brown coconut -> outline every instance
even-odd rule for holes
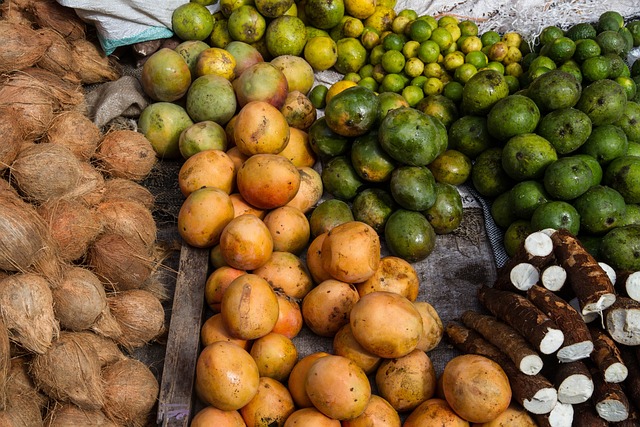
[[[138,240],[151,250],[157,239],[157,226],[150,210],[142,204],[136,201],[124,199],[113,199],[111,200],[104,200],[96,206],[96,214],[105,231],[125,236],[129,240]]]
[[[135,359],[127,358],[111,365],[104,369],[102,375],[104,382],[104,397],[105,403],[103,411],[118,424],[133,427],[143,427],[149,424],[149,417],[158,397],[159,387],[157,379],[148,367],[143,363]]]
[[[45,425],[48,427],[74,427],[78,426],[97,427],[119,427],[112,421],[100,410],[88,410],[82,409],[71,403],[55,403],[53,407],[49,411],[45,419]]]
[[[79,76],[75,71],[75,65],[73,62],[73,56],[70,44],[65,39],[61,34],[54,29],[49,27],[45,27],[37,30],[38,34],[42,36],[49,41],[49,46],[42,57],[38,61],[36,65],[59,76],[64,80],[76,84],[81,84]]]
[[[87,114],[88,108],[86,102],[84,89],[82,85],[73,83],[65,80],[60,76],[50,71],[37,67],[31,67],[20,71],[32,79],[31,83],[44,85],[53,95],[55,102],[55,111],[70,110],[77,110]]]
[[[82,84],[86,85],[107,82],[117,80],[121,75],[116,62],[112,60],[103,53],[97,45],[90,41],[85,39],[80,38],[71,42],[72,52]]]
[[[93,332],[84,331],[77,333],[83,335],[87,340],[91,342],[98,355],[100,362],[101,368],[103,368],[127,357],[122,351],[116,342],[112,339]]]
[[[11,76],[0,84],[0,115],[11,115],[18,122],[23,138],[36,139],[42,136],[48,127],[54,116],[56,109],[57,102],[52,92],[44,85],[23,73],[19,73]]]
[[[31,0],[14,0],[10,2],[6,1],[0,3],[0,16],[4,20],[15,23],[19,23],[28,26],[32,26],[34,19],[33,15],[30,11]]]
[[[25,202],[16,194],[10,191],[0,192],[0,269],[11,272],[39,272],[53,282],[59,279],[61,272],[61,262],[55,251],[55,245],[52,240],[45,222],[32,205]]]
[[[108,287],[117,291],[122,291],[144,287],[155,267],[155,261],[151,256],[147,248],[138,240],[132,240],[118,234],[105,232],[93,242],[88,251],[87,263]]]
[[[120,325],[123,333],[119,340],[120,344],[130,350],[144,346],[160,336],[164,331],[164,323],[165,319],[163,306],[159,299],[150,292],[142,289],[135,289],[116,293],[108,298],[108,302],[111,312]]]
[[[18,119],[12,115],[0,115],[0,141],[3,141],[0,145],[0,172],[1,172],[10,166],[17,156],[24,141],[21,134],[19,127]]]
[[[7,404],[4,410],[0,410],[0,426],[20,427],[43,426],[42,412],[47,402],[47,398],[42,394],[37,391],[28,373],[28,363],[26,359],[21,357],[16,357],[11,360],[11,366],[7,382]]]
[[[7,328],[11,340],[26,349],[39,354],[45,353],[51,347],[52,341],[56,339],[59,333],[59,325],[54,313],[52,292],[46,279],[41,276],[31,273],[17,273],[0,281],[0,312]]]
[[[0,73],[5,73],[24,69],[32,66],[38,62],[43,56],[51,43],[50,39],[28,26],[18,22],[8,21],[0,21],[0,34],[2,34],[2,43],[0,43]]]
[[[81,160],[88,161],[92,158],[96,151],[99,142],[102,138],[101,131],[86,115],[79,111],[72,110],[62,112],[56,115],[53,119],[43,138],[43,142],[62,145],[66,147]]]
[[[102,228],[95,211],[78,199],[55,199],[46,202],[36,208],[38,212],[46,222],[51,236],[55,242],[57,252],[62,260],[68,262],[84,259],[89,246],[101,232]]]
[[[136,201],[140,203],[150,210],[155,206],[155,196],[144,186],[134,181],[123,178],[112,178],[105,180],[103,199],[103,201],[118,199],[126,199]]]
[[[2,318],[0,316],[0,411],[4,410],[7,402],[6,387],[7,382],[11,365],[9,332]]]
[[[64,272],[62,280],[52,291],[54,306],[54,312],[62,328],[73,331],[89,330],[102,313],[108,310],[106,293],[100,279],[92,272],[85,268],[77,266],[70,266]]]
[[[77,198],[81,200],[89,206],[94,206],[102,200],[104,191],[105,181],[104,175],[89,162],[81,162],[81,175],[80,180],[76,188],[64,196],[66,198]]]
[[[72,8],[65,7],[54,1],[32,1],[30,5],[30,9],[35,19],[36,24],[42,28],[48,27],[54,29],[70,41],[84,38],[86,33],[86,25],[79,17]]]
[[[11,167],[11,175],[17,187],[26,198],[35,202],[40,203],[59,198],[75,190],[80,182],[82,174],[81,163],[70,150],[60,145],[48,144],[31,144],[19,152]]]
[[[89,341],[81,334],[63,331],[47,352],[43,354],[36,355],[31,362],[30,372],[36,386],[53,399],[63,402],[71,402],[84,409],[93,410],[99,410],[103,404],[103,392],[100,374],[101,367],[97,352]]]
[[[100,162],[101,166],[108,176],[118,178],[126,178],[136,181],[140,181],[149,175],[157,161],[156,154],[150,142],[142,133],[136,131],[125,129],[107,132],[97,148],[96,159]]]

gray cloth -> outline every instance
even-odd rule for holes
[[[88,90],[86,96],[86,100],[88,107],[88,116],[100,129],[116,118],[121,117],[137,118],[149,102],[145,96],[140,83],[136,77],[125,75],[117,80],[99,85],[92,90]]]

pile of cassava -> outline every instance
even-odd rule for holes
[[[73,12],[52,1],[23,0],[0,3],[0,214],[0,426],[144,426],[158,397],[159,385],[151,368],[131,356],[131,352],[159,337],[165,329],[164,294],[158,275],[163,255],[156,238],[156,225],[151,211],[155,197],[139,182],[151,172],[157,157],[146,137],[132,130],[101,130],[86,116],[85,85],[118,79],[119,69],[87,38],[85,25]]]

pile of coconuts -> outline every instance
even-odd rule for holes
[[[131,352],[156,340],[165,332],[165,316],[162,302],[166,296],[159,275],[166,252],[156,239],[156,224],[152,215],[154,196],[140,183],[152,170],[158,159],[150,143],[141,133],[126,129],[101,130],[86,116],[85,85],[116,80],[119,76],[118,68],[85,36],[85,25],[72,11],[51,0],[17,0],[0,4],[0,104],[0,426],[146,426],[159,394],[159,383],[150,368],[133,357]]]

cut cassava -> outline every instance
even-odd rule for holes
[[[579,313],[567,302],[552,292],[545,288],[540,286],[534,286],[529,289],[527,293],[527,298],[546,315],[553,320],[563,333],[564,339],[562,345],[557,351],[557,357],[562,363],[578,360],[589,357],[594,347],[588,328]]]
[[[537,352],[522,335],[509,325],[492,316],[482,314],[472,311],[467,311],[462,314],[461,319],[466,326],[478,332],[488,341],[504,352],[522,372],[528,375],[534,375],[539,373],[543,366],[543,362]]]
[[[604,270],[595,259],[574,236],[562,228],[551,235],[554,244],[554,250],[556,258],[560,264],[567,272],[569,282],[579,302],[582,314],[601,312],[614,303],[616,299],[613,284]]]
[[[550,412],[555,406],[557,402],[557,391],[551,382],[542,375],[527,375],[521,372],[505,354],[475,331],[459,324],[451,323],[444,329],[450,342],[461,351],[485,356],[497,362],[508,376],[510,382],[514,400],[530,412],[534,414],[545,414]]]
[[[81,160],[88,161],[92,158],[96,151],[102,136],[100,129],[83,112],[73,110],[62,112],[56,115],[53,119],[43,138],[44,142],[61,145],[66,147]]]
[[[538,282],[539,278],[539,272],[548,265],[554,261],[553,243],[547,232],[543,231],[536,231],[527,236],[518,248],[516,252],[499,271],[495,285],[496,289],[511,290],[514,288],[521,291],[525,291]]]
[[[56,251],[62,261],[71,262],[82,259],[86,256],[88,248],[102,230],[102,226],[93,210],[80,200],[76,199],[54,199],[46,202],[37,207],[37,211],[46,222],[52,239],[56,245]]]
[[[127,358],[107,366],[102,372],[102,379],[104,383],[104,412],[113,420],[121,425],[125,425],[133,427],[143,427],[149,424],[149,416],[158,396],[159,390],[159,384],[153,373],[144,363],[132,358]]]
[[[629,271],[624,271],[617,274],[617,280],[615,285],[616,289],[620,295],[628,297],[640,302],[640,271],[633,272]]]
[[[118,292],[108,297],[108,304],[111,312],[120,326],[122,334],[117,340],[121,345],[128,349],[132,349],[144,346],[156,338],[164,332],[164,309],[159,299],[150,292],[142,289],[134,289],[125,291]]]
[[[484,286],[478,289],[478,296],[480,303],[499,319],[513,327],[539,351],[544,354],[551,354],[557,351],[562,345],[564,341],[564,335],[562,331],[551,318],[546,315],[524,296],[508,291],[500,290]]]
[[[607,427],[610,425],[607,421],[600,417],[595,408],[594,404],[590,401],[583,403],[574,405],[574,422],[576,426],[591,427]]]
[[[574,410],[572,405],[558,401],[552,411],[547,414],[537,414],[535,417],[537,423],[539,427],[573,427]]]
[[[620,351],[615,343],[607,333],[595,325],[589,329],[591,334],[594,345],[594,350],[590,357],[602,374],[605,381],[611,383],[621,383],[627,378],[628,370],[622,358]]]
[[[567,279],[567,272],[562,266],[554,264],[546,267],[540,274],[540,284],[547,289],[554,292],[557,292],[561,290],[565,284]]]
[[[30,371],[36,385],[48,395],[56,400],[64,402],[71,402],[84,409],[97,410],[101,408],[104,402],[103,397],[103,392],[100,374],[100,362],[96,351],[90,342],[82,334],[62,331],[60,336],[46,353],[37,355],[32,359]]]
[[[110,178],[126,178],[136,181],[140,181],[148,176],[157,161],[156,154],[150,142],[142,133],[131,130],[124,129],[112,131],[105,134],[99,145],[95,156],[102,168]]]
[[[592,397],[596,410],[600,417],[609,422],[618,422],[626,420],[629,415],[630,407],[628,399],[620,383],[610,383],[605,381],[601,372],[596,368],[592,368],[591,371],[594,384],[594,392]]]
[[[108,287],[118,291],[143,288],[145,286],[155,267],[155,261],[145,246],[137,240],[130,240],[121,235],[113,233],[102,233],[90,246],[88,252],[87,263]]]
[[[0,284],[0,312],[8,330],[10,339],[27,350],[39,354],[47,352],[59,333],[59,324],[54,315],[52,292],[46,279],[34,273],[16,273],[1,280]]]
[[[608,333],[615,342],[626,345],[633,346],[640,345],[640,302],[627,297],[618,297],[615,303],[606,310],[604,315],[605,319],[605,327]]]
[[[570,404],[577,404],[587,402],[593,394],[594,386],[591,374],[588,367],[582,360],[571,362],[558,364],[554,378],[554,383],[558,391],[558,400],[563,403]]]

